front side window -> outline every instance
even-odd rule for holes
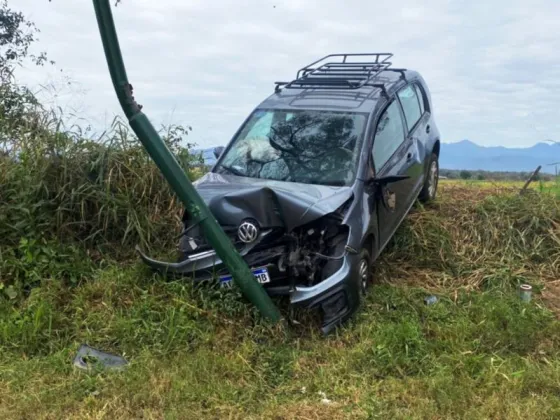
[[[216,169],[217,172],[255,178],[294,182],[340,186],[351,185],[356,175],[367,115],[359,113],[301,110],[257,110],[244,125]]]
[[[397,150],[405,140],[403,123],[397,100],[393,101],[391,105],[385,110],[379,120],[374,139],[373,148],[373,159],[376,170],[380,170]]]
[[[398,92],[398,96],[402,105],[406,120],[409,132],[413,128],[420,118],[421,116],[421,112],[419,102],[414,88],[412,85],[408,85],[408,86]]]

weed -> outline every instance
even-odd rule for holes
[[[110,130],[99,139],[93,140],[82,137],[82,132],[61,131],[62,126],[57,116],[50,121],[45,121],[36,129],[29,127],[28,135],[16,140],[7,140],[5,156],[0,160],[0,173],[2,177],[2,188],[0,192],[0,245],[15,246],[23,239],[55,238],[62,242],[79,242],[90,248],[100,248],[105,252],[122,253],[123,249],[129,254],[136,243],[148,248],[153,246],[168,247],[172,245],[169,240],[177,230],[181,208],[167,183],[139,143],[124,123],[117,119]],[[188,154],[189,143],[185,147],[178,145],[187,132],[183,127],[171,127],[164,133],[164,139],[173,150],[192,179],[201,174],[197,168],[198,158]]]
[[[442,185],[442,198],[430,208],[417,209],[411,213],[387,250],[384,260],[397,262],[391,266],[381,266],[381,276],[397,276],[401,273],[409,279],[418,278],[435,287],[451,288],[462,287],[478,288],[482,286],[487,288],[516,286],[523,282],[544,283],[558,279],[560,275],[560,202],[551,194],[529,194],[520,196],[517,189],[509,191],[463,187],[454,182]]]

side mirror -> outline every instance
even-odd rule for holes
[[[373,185],[377,185],[384,186],[391,183],[397,182],[408,179],[411,177],[407,175],[390,175],[392,176],[377,177],[371,178],[369,182]]]
[[[213,149],[213,153],[216,159],[218,159],[223,152],[225,148],[222,146],[220,146]]]

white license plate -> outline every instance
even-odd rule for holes
[[[252,269],[251,271],[256,278],[259,283],[263,284],[271,282],[267,268],[262,267],[260,268]],[[220,285],[223,287],[231,287],[233,284],[233,276],[229,275],[223,275],[219,277]]]

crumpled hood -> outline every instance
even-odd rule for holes
[[[264,228],[285,227],[288,231],[317,219],[336,210],[352,196],[352,187],[338,187],[306,184],[249,178],[212,173],[208,173],[194,183],[197,190],[221,225],[238,226],[245,218],[253,218]]]

